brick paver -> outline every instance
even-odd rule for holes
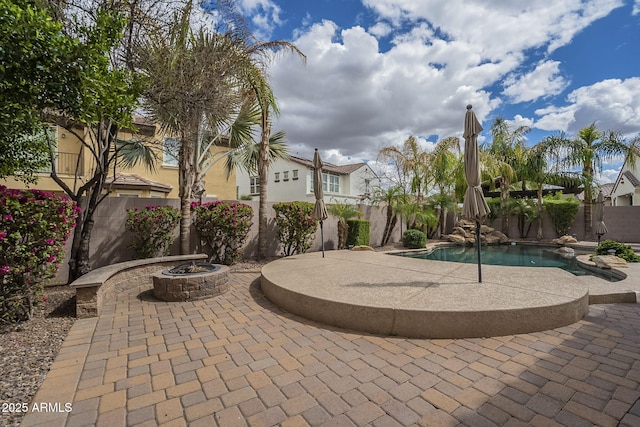
[[[100,318],[77,320],[34,402],[73,402],[71,413],[30,413],[22,426],[159,425],[221,426],[270,425],[366,425],[381,426],[404,425],[488,425],[602,425],[638,425],[640,418],[640,304],[591,305],[588,317],[573,325],[539,333],[481,339],[451,340],[424,340],[377,336],[328,327],[288,314],[266,300],[260,291],[257,273],[233,273],[231,290],[222,296],[197,302],[169,303],[154,301],[143,287],[119,293],[114,301],[106,305]]]

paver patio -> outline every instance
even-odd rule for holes
[[[120,293],[116,301],[109,303],[99,318],[77,320],[34,402],[72,402],[72,412],[29,413],[22,426],[141,426],[346,425],[401,426],[412,425],[524,425],[543,426],[640,425],[640,304],[591,305],[586,318],[570,326],[538,333],[480,339],[440,340],[407,339],[355,333],[311,322],[285,312],[265,299],[259,288],[259,273],[232,273],[231,291],[219,297],[195,302],[169,303],[154,301],[142,287]]]

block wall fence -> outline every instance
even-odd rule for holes
[[[126,227],[127,209],[136,208],[140,209],[146,206],[169,205],[179,208],[179,199],[135,198],[106,198],[100,205],[95,215],[95,221],[90,248],[92,268],[96,268],[133,259],[134,252],[129,248],[132,242],[132,236]],[[623,206],[617,207],[605,206],[605,222],[609,231],[603,238],[632,243],[640,243],[640,206]],[[371,246],[380,246],[382,236],[386,221],[386,209],[379,207],[361,205],[362,218],[370,221]],[[258,201],[240,201],[251,206],[254,211],[254,220],[244,250],[244,258],[252,258],[257,255],[258,219]],[[281,255],[281,249],[277,237],[277,227],[275,223],[275,212],[272,207],[274,203],[268,202],[268,256],[273,257]],[[337,246],[337,219],[331,216],[323,223],[325,246],[325,250],[334,250]],[[578,240],[596,241],[597,237],[593,234],[588,236],[584,235],[583,207],[581,206],[576,217],[575,221],[568,234],[575,234]],[[68,276],[68,257],[71,241],[71,237],[67,244],[66,256],[58,275],[52,284],[65,284]],[[545,241],[556,237],[548,217],[544,216],[543,221],[543,230]],[[203,252],[194,229],[191,231],[191,246],[193,254]],[[519,239],[517,224],[517,217],[512,217],[510,223],[509,237]],[[401,240],[401,234],[405,227],[398,222],[390,241],[397,242]],[[319,227],[310,251],[318,251],[322,249]],[[447,223],[447,234],[451,231],[458,217],[450,213]],[[179,243],[177,238],[171,249],[170,255],[179,255]],[[527,238],[534,240],[538,224],[534,222]],[[501,221],[499,217],[489,225],[500,230]]]

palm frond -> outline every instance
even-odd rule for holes
[[[158,158],[157,154],[151,147],[140,140],[136,139],[125,140],[117,139],[116,142],[116,148],[118,159],[118,165],[130,169],[142,163],[148,171],[155,172],[155,165]]]

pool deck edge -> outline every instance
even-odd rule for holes
[[[590,295],[588,283],[559,269],[550,268],[483,266],[483,283],[477,283],[477,265],[462,264],[395,257],[375,252],[327,251],[324,259],[320,253],[303,254],[275,261],[263,267],[261,278],[262,291],[269,300],[288,311],[314,321],[357,331],[414,338],[468,338],[509,335],[542,331],[565,326],[579,321],[587,313]]]

